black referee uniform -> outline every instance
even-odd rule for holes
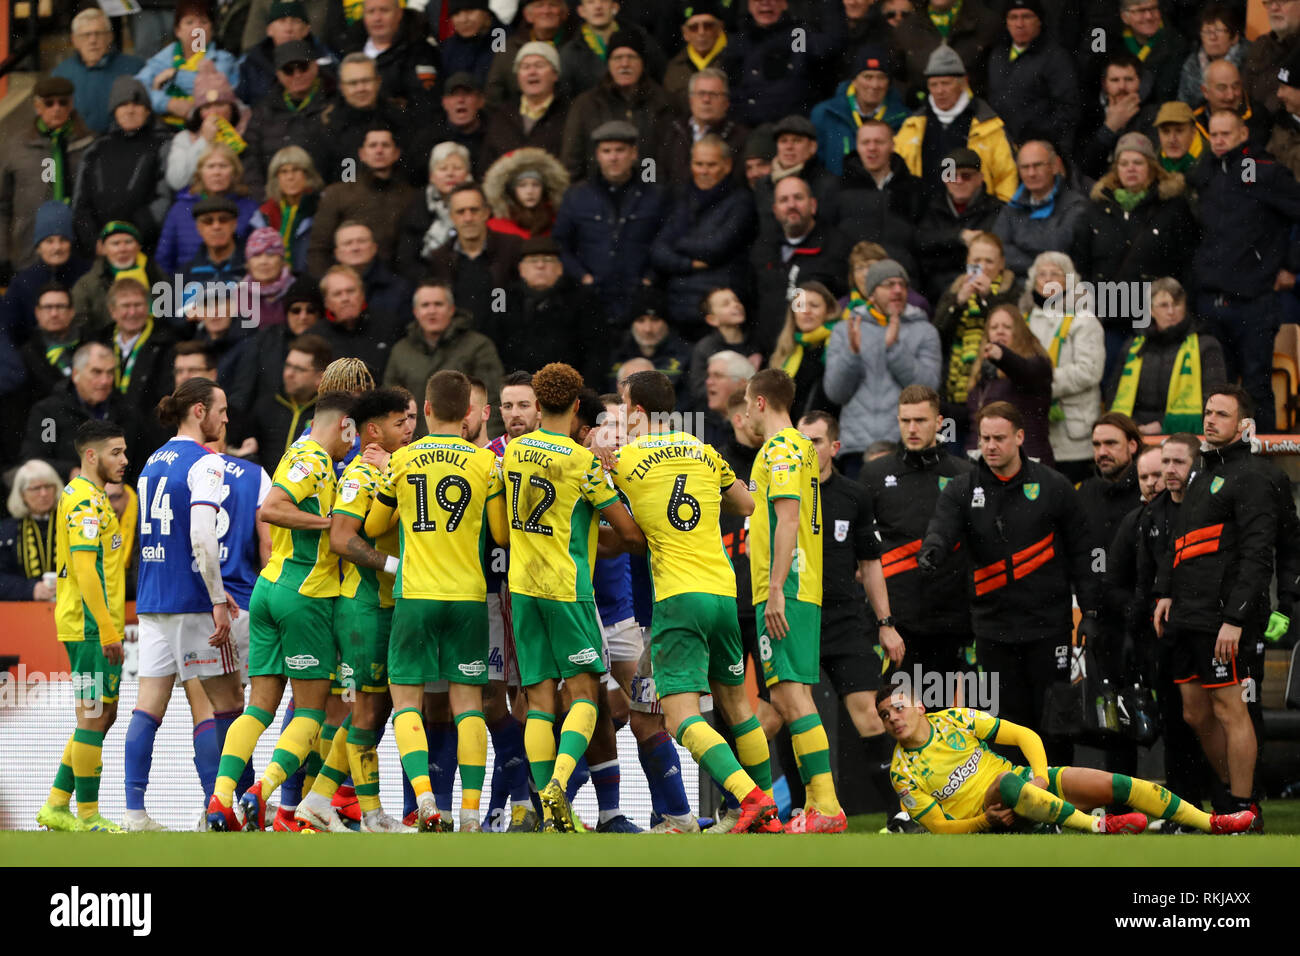
[[[881,658],[875,650],[876,631],[874,614],[868,614],[865,590],[856,577],[859,561],[880,559],[868,492],[863,486],[833,469],[826,480],[819,485],[823,520],[823,584],[820,662],[837,695],[842,698],[852,693],[877,690],[881,682]]]

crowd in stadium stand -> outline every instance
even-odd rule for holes
[[[796,382],[793,422],[819,411],[839,417],[837,471],[872,486],[863,456],[899,440],[899,393],[917,384],[937,391],[951,454],[977,453],[981,407],[1009,401],[1023,419],[1025,453],[1077,483],[1095,476],[1095,422],[1120,411],[1141,436],[1200,431],[1202,408],[1214,388],[1239,381],[1252,401],[1258,431],[1276,430],[1271,365],[1279,325],[1300,320],[1300,0],[1266,0],[1267,32],[1247,41],[1244,3],[1182,0],[741,0],[235,0],[147,0],[128,28],[133,54],[114,46],[111,21],[92,5],[71,20],[72,54],[42,78],[0,153],[0,455],[11,516],[0,528],[0,599],[52,599],[52,549],[40,549],[57,490],[77,462],[72,436],[83,420],[108,417],[128,430],[128,486],[149,452],[167,439],[151,412],[185,375],[212,375],[229,395],[228,449],[270,470],[310,420],[321,373],[333,358],[361,357],[377,383],[403,385],[418,396],[431,372],[452,367],[484,380],[494,405],[504,374],[564,360],[599,391],[615,391],[629,370],[656,368],[673,380],[682,410],[702,413],[705,435],[744,474],[755,451],[737,421],[736,392],[759,367],[782,367]],[[1118,516],[1140,504],[1137,455],[1127,452],[1122,496]],[[195,308],[215,282],[231,289],[228,308]]]

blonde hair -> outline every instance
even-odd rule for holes
[[[33,483],[43,479],[58,488],[62,487],[63,481],[52,466],[40,459],[32,459],[23,464],[15,473],[12,488],[7,501],[8,510],[13,517],[20,519],[29,517],[31,513],[23,497],[28,487]]]
[[[1021,357],[1027,359],[1035,357],[1049,358],[1047,353],[1029,327],[1021,311],[1013,304],[1004,302],[994,306],[990,309],[980,341],[979,347],[981,351],[988,342],[988,328],[994,315],[1005,312],[1012,317],[1013,331],[1011,344],[1007,348]],[[968,390],[973,392],[979,382],[984,359],[980,354],[973,365],[968,384]],[[998,376],[1006,376],[999,368]]]
[[[861,241],[854,245],[849,255],[848,283],[851,290],[857,288],[855,276],[857,271],[864,265],[885,259],[889,257],[884,247],[877,243],[869,241]],[[859,288],[857,291],[862,292]]]
[[[373,389],[375,385],[373,377],[365,363],[361,359],[353,357],[344,357],[333,361],[325,368],[318,390],[318,394],[339,391],[355,394]]]
[[[202,174],[204,166],[213,155],[221,154],[230,162],[232,169],[232,183],[229,192],[245,196],[249,190],[242,182],[244,168],[238,156],[230,147],[223,143],[217,142],[209,145],[199,156],[196,162],[193,175],[189,187],[192,194],[203,193]]]
[[[785,321],[769,363],[771,367],[780,368],[794,351],[796,344],[794,336],[796,331],[795,304],[800,298],[796,295],[787,308]],[[820,296],[826,305],[826,321],[835,316],[838,308],[838,302],[828,288],[820,282],[809,281],[800,284],[798,288],[802,291]]]
[[[282,198],[277,176],[280,169],[285,166],[293,166],[303,170],[306,177],[308,192],[319,192],[324,189],[325,184],[310,155],[301,146],[291,145],[282,148],[274,154],[268,166],[266,193],[267,197],[279,202]]]

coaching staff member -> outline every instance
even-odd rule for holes
[[[978,661],[984,672],[997,675],[998,716],[1035,728],[1041,727],[1044,698],[1050,683],[1069,679],[1073,591],[1084,614],[1079,626],[1080,637],[1095,637],[1100,591],[1091,572],[1085,525],[1071,483],[1056,470],[1021,455],[1024,433],[1021,412],[1008,402],[993,402],[980,409],[976,422],[981,459],[972,473],[954,478],[941,493],[917,560],[923,571],[937,570],[943,557],[960,543],[968,554],[973,589],[972,620]],[[1048,741],[1052,764],[1069,763],[1071,749],[1066,742]]]

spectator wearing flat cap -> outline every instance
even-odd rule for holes
[[[819,205],[821,219],[827,223],[836,223],[840,209],[836,200],[840,184],[839,177],[826,168],[818,155],[817,128],[805,115],[788,115],[768,128],[776,145],[767,175],[755,182],[752,187],[759,218],[759,242],[776,241],[781,235],[780,223],[772,211],[775,188],[783,179],[795,176],[807,182]]]
[[[592,286],[599,298],[607,322],[618,324],[627,307],[627,297],[637,286],[651,282],[650,249],[668,211],[668,197],[662,187],[641,177],[637,147],[638,129],[629,122],[614,119],[599,126],[589,137],[596,158],[590,177],[568,189],[561,204],[552,234],[559,246],[566,274],[580,284]]]
[[[440,42],[440,53],[444,72],[449,76],[464,72],[472,75],[480,90],[485,89],[494,55],[494,29],[501,26],[487,0],[446,0],[443,7],[447,10],[453,33]]]
[[[218,283],[234,286],[242,279],[247,270],[243,248],[244,240],[237,237],[239,208],[234,201],[225,196],[213,196],[199,199],[192,207],[191,212],[201,244],[195,254],[183,267],[183,279],[185,283],[198,282],[208,287]]]
[[[671,99],[661,86],[651,78],[646,67],[648,53],[643,35],[624,30],[614,33],[608,43],[607,70],[597,85],[577,96],[567,115],[561,158],[574,181],[585,178],[593,167],[590,145],[592,131],[610,120],[624,121],[636,127],[638,152],[641,160],[652,159],[658,164],[662,162],[661,140],[674,115]]]
[[[251,117],[251,107],[238,99],[225,76],[208,64],[201,67],[196,79],[191,112],[183,127],[171,139],[167,153],[166,170],[167,185],[174,191],[184,189],[192,179],[198,157],[214,143],[222,142],[242,157],[247,151],[246,131]]]
[[[233,89],[239,85],[239,68],[235,54],[219,47],[210,4],[205,0],[178,0],[174,9],[172,34],[175,39],[152,55],[135,77],[149,90],[152,109],[171,129],[179,129],[191,114],[196,80],[203,65],[208,63],[224,74]]]
[[[241,181],[243,168],[239,157],[225,144],[216,142],[203,152],[197,162],[193,177],[187,188],[178,193],[165,218],[155,254],[158,264],[168,276],[179,271],[198,252],[201,241],[195,223],[193,208],[202,198],[224,198],[234,203],[237,210],[236,241],[242,243],[251,228],[249,224],[258,204]]]
[[[112,112],[109,102],[114,80],[121,76],[132,76],[144,66],[144,60],[138,56],[124,53],[114,48],[112,28],[108,17],[97,7],[90,7],[73,16],[70,36],[75,51],[56,66],[50,74],[69,80],[75,87],[75,109],[91,131],[100,135],[108,130]]]
[[[666,164],[667,183],[682,184],[691,179],[691,151],[694,144],[707,135],[712,134],[721,137],[731,149],[734,162],[733,175],[739,184],[745,184],[744,164],[740,157],[750,133],[748,128],[728,118],[730,101],[726,74],[714,66],[691,73],[687,83],[686,99],[689,105],[685,113],[674,118],[664,132],[662,151]]]
[[[666,66],[666,58],[658,43],[643,27],[629,20],[616,19],[619,9],[617,3],[591,4],[578,3],[576,8],[582,22],[576,31],[560,48],[561,70],[571,91],[575,97],[597,86],[609,71],[609,57],[614,50],[610,44],[616,34],[622,32],[635,38],[638,42],[639,52],[643,59],[646,76],[657,81],[662,80]]]
[[[437,102],[443,70],[437,46],[429,34],[424,10],[403,9],[400,0],[368,0],[366,15],[345,30],[341,44],[340,53],[363,52],[372,57],[381,78],[381,94],[403,105],[414,115],[425,115]]]
[[[571,102],[560,85],[560,59],[553,45],[540,41],[533,41],[519,47],[513,62],[513,75],[518,91],[507,102],[488,106],[481,161],[489,166],[503,155],[515,149],[530,147],[543,149],[557,157],[562,154],[566,121]]]
[[[915,12],[898,23],[893,34],[894,41],[905,54],[905,74],[909,89],[913,91],[927,91],[931,57],[938,48],[947,46],[956,53],[973,79],[972,85],[976,93],[982,93],[988,56],[1001,37],[1005,26],[1000,10],[992,4],[965,3],[960,0],[917,0]]]
[[[443,142],[458,143],[467,149],[471,157],[471,172],[475,178],[480,178],[486,171],[482,156],[486,128],[483,93],[478,80],[470,73],[460,72],[448,77],[442,87],[441,110],[431,121],[417,124],[410,132],[404,150],[403,164],[413,177],[416,170],[425,170],[434,147]],[[412,184],[418,184],[421,180],[414,178]]]
[[[236,94],[243,103],[255,104],[275,89],[279,82],[276,75],[275,51],[284,44],[293,41],[300,41],[307,44],[318,67],[332,78],[337,68],[336,58],[322,40],[313,33],[305,5],[297,0],[275,0],[268,9],[267,21],[264,34],[255,45],[247,47],[239,62],[240,79]]]
[[[910,282],[907,271],[897,261],[886,259],[874,263],[867,271],[862,290],[867,301],[851,308],[850,314],[835,325],[827,349],[823,385],[827,399],[841,406],[841,471],[854,478],[861,466],[863,452],[875,441],[897,439],[898,397],[903,388],[916,383],[938,389],[940,379],[941,351],[939,334],[921,309],[907,303]]]
[[[634,358],[649,360],[658,371],[666,375],[677,391],[679,408],[685,409],[689,403],[688,377],[691,348],[673,328],[663,293],[653,287],[642,287],[632,296],[624,317],[625,335],[611,352],[611,362],[606,381],[608,391],[616,391],[620,368],[624,362]]]
[[[505,312],[491,312],[479,327],[495,344],[505,368],[536,369],[549,362],[561,361],[573,364],[590,381],[597,381],[604,370],[612,331],[600,317],[594,288],[576,283],[564,271],[561,246],[551,237],[534,237],[523,242],[515,277],[506,287]]]
[[[76,254],[75,247],[76,232],[71,209],[65,204],[49,199],[39,207],[34,218],[33,241],[35,259],[31,265],[17,272],[0,302],[0,327],[8,331],[16,345],[22,345],[36,327],[36,310],[40,290],[47,285],[54,284],[69,290],[91,266],[90,259]]]
[[[1003,120],[1011,142],[1021,142],[1029,129],[1037,129],[1048,134],[1066,155],[1070,155],[1081,116],[1079,84],[1071,57],[1044,33],[1045,17],[1041,0],[1008,0],[1005,6],[1005,36],[988,56],[987,102]]]
[[[736,30],[728,32],[726,48],[721,53],[722,66],[731,81],[732,117],[752,128],[772,118],[796,114],[807,116],[814,105],[830,91],[826,78],[834,68],[835,47],[830,38],[806,22],[790,15],[787,0],[746,0],[744,13],[739,15]],[[798,49],[793,49],[792,37],[797,29],[803,42]]]
[[[140,232],[145,245],[151,248],[159,236],[163,219],[170,204],[170,197],[165,184],[165,156],[170,138],[151,113],[148,96],[142,84],[132,76],[120,76],[115,81],[109,103],[112,119],[109,130],[96,140],[86,152],[80,166],[72,204],[77,223],[78,251],[87,256],[93,256],[99,226],[111,220],[122,219],[132,222]]]
[[[677,103],[679,111],[688,105],[688,82],[696,73],[710,68],[721,69],[723,61],[721,56],[727,45],[726,22],[727,10],[719,0],[691,0],[680,5],[680,35],[685,44],[668,62],[664,72],[663,87]]]
[[[666,220],[652,247],[651,262],[658,274],[667,279],[668,313],[675,325],[694,340],[706,331],[699,306],[710,291],[720,288],[745,289],[748,267],[746,254],[756,219],[753,196],[734,179],[731,149],[719,136],[707,135],[693,145],[692,175],[689,183],[678,190]]]
[[[867,46],[861,49],[851,75],[838,86],[833,96],[814,107],[810,117],[817,133],[817,155],[828,170],[836,175],[842,174],[845,160],[855,152],[857,131],[868,120],[878,120],[887,124],[892,133],[897,131],[908,114],[901,94],[890,78],[891,63],[884,48]]]
[[[1171,101],[1161,105],[1156,115],[1154,124],[1158,151],[1158,161],[1166,171],[1187,174],[1208,149],[1208,145],[1197,129],[1191,107],[1180,101]]]
[[[0,157],[0,284],[7,284],[16,268],[23,268],[35,261],[32,238],[35,213],[42,203],[50,199],[71,203],[79,164],[94,137],[73,108],[74,86],[63,77],[44,77],[37,81],[33,99],[35,116],[9,144]]]
[[[140,233],[130,222],[117,220],[106,223],[97,235],[100,254],[87,272],[78,279],[72,289],[72,301],[76,321],[81,328],[100,327],[108,320],[106,299],[108,290],[117,279],[126,277],[133,278],[152,290],[155,283],[168,281],[171,277],[164,274],[158,265],[144,254]]]
[[[932,301],[936,301],[965,268],[970,241],[981,232],[991,231],[1003,204],[998,198],[987,191],[981,172],[981,159],[977,153],[964,146],[953,150],[944,158],[951,161],[953,176],[944,182],[944,192],[931,197],[917,229],[916,250],[924,285],[921,291]]]
[[[292,145],[304,149],[312,158],[319,172],[331,182],[343,175],[341,170],[331,166],[335,151],[323,122],[325,112],[332,100],[333,79],[323,74],[311,48],[302,40],[292,40],[277,47],[274,54],[276,85],[254,105],[247,135],[248,147],[245,156],[245,181],[258,192],[264,189],[266,172],[271,159],[279,150]]]
[[[929,93],[924,105],[906,119],[896,135],[895,149],[904,159],[912,174],[922,179],[931,196],[941,195],[944,187],[942,159],[956,148],[965,146],[981,156],[981,170],[987,190],[1004,202],[1010,199],[1019,181],[1004,122],[984,100],[974,97],[969,90],[965,65],[954,49],[945,44],[935,47],[925,67],[925,83]]]
[[[1300,178],[1300,109],[1300,46],[1296,47],[1279,68],[1277,74],[1277,96],[1282,105],[1282,110],[1274,121],[1273,130],[1267,144],[1267,152],[1288,168],[1296,177]]]

